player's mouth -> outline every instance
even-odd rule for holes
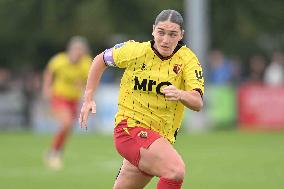
[[[160,47],[164,50],[168,50],[171,49],[167,46],[162,46]]]

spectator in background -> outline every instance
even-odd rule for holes
[[[253,55],[249,60],[249,72],[247,77],[245,81],[250,84],[263,84],[263,81],[264,73],[266,65],[266,61],[264,57],[265,56],[259,55]]]
[[[233,78],[234,74],[234,68],[231,62],[225,58],[223,54],[220,50],[216,49],[213,49],[209,54],[209,64],[208,81],[212,84],[219,85],[223,85],[232,83]]]
[[[279,51],[275,51],[272,55],[271,62],[265,71],[264,76],[265,83],[269,85],[275,86],[284,85],[284,55],[283,53]]]
[[[0,92],[2,92],[6,91],[9,87],[9,83],[11,79],[11,74],[9,70],[5,68],[1,68],[0,66]]]
[[[43,93],[44,97],[50,100],[52,111],[59,122],[59,128],[53,139],[53,141],[48,154],[46,158],[46,162],[49,167],[55,169],[60,169],[62,166],[61,156],[65,140],[68,135],[77,116],[77,108],[79,99],[86,80],[91,62],[91,58],[89,54],[89,49],[87,41],[84,37],[76,36],[70,39],[70,41],[67,47],[67,52],[63,52],[56,55],[50,60],[44,73],[43,84]]]
[[[237,56],[233,56],[231,60],[232,60],[232,81],[235,86],[237,86],[241,83],[243,79],[242,74],[243,70],[243,66],[242,62],[241,57]]]
[[[22,84],[21,82],[22,90],[21,94],[22,93],[24,101],[23,107],[24,123],[23,122],[25,128],[30,128],[32,124],[32,110],[34,101],[37,99],[41,86],[41,80],[42,76],[40,72],[35,70],[26,70],[24,76],[23,74],[21,78]]]

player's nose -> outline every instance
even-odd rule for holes
[[[166,34],[163,38],[163,42],[164,44],[168,44],[170,40],[170,37],[167,35]]]

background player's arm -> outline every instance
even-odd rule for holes
[[[87,82],[85,91],[83,104],[82,106],[79,120],[81,128],[82,127],[87,127],[87,121],[90,109],[91,111],[92,109],[92,113],[96,113],[96,105],[94,100],[93,99],[94,92],[95,92],[99,84],[101,77],[103,73],[107,67],[104,62],[103,57],[103,53],[102,53],[98,55],[97,55],[93,61],[89,72]]]
[[[167,100],[174,101],[180,100],[181,101],[183,105],[192,110],[196,111],[200,111],[203,106],[203,101],[199,92],[195,90],[189,91],[180,90],[175,87],[176,86],[171,85],[165,88],[164,88],[163,92],[165,95],[167,99]]]
[[[51,70],[47,67],[44,72],[43,75],[43,89],[42,87],[43,92],[42,90],[43,96],[44,98],[48,99],[50,98],[52,94],[51,93],[51,87],[53,79],[53,75],[54,75],[53,71]]]

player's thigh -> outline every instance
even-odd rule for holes
[[[142,189],[149,183],[152,178],[152,177],[142,173],[138,168],[125,159],[124,158],[123,163],[120,172],[115,182],[113,189]]]
[[[165,138],[161,137],[151,144],[151,145],[148,149],[142,148],[140,150],[140,154],[139,169],[151,175],[160,176],[164,176],[170,170],[177,169],[179,165],[183,170],[185,168],[184,163],[181,157],[178,153],[174,148]]]

